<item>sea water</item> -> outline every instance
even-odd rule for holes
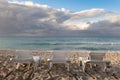
[[[0,49],[24,49],[39,50],[120,50],[120,37],[0,37]]]

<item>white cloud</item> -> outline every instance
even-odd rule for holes
[[[85,10],[81,11],[72,13],[71,15],[75,17],[70,18],[73,20],[76,19],[74,20],[79,19],[90,18],[104,16],[106,13],[107,12],[103,9],[101,9],[97,8],[99,9],[95,8],[97,9],[93,9]]]
[[[120,20],[120,15],[115,15],[108,17],[108,21],[110,21],[112,23],[119,22]]]
[[[75,27],[72,27],[73,30],[87,30],[87,28],[88,28],[90,24],[89,24],[85,22],[77,24],[76,23]]]
[[[31,1],[26,1],[22,2],[16,1],[7,1],[10,3],[22,5],[33,7],[39,7],[50,8],[48,5],[42,5],[35,3],[34,3]]]

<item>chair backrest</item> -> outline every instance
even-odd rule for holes
[[[69,57],[68,56],[66,51],[54,51],[52,52],[53,58],[53,60],[58,61],[67,61],[65,60]]]
[[[105,56],[105,52],[101,52],[99,51],[97,52],[90,52],[89,56],[90,58],[90,60],[103,60]]]
[[[29,59],[33,58],[32,51],[28,50],[16,50],[16,56],[17,58],[21,58],[23,59],[26,58],[24,59],[29,58]]]

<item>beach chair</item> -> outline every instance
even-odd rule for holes
[[[95,64],[100,67],[103,72],[105,72],[106,68],[106,63],[110,63],[110,61],[104,59],[105,57],[105,52],[103,51],[96,51],[98,52],[92,51],[94,52],[90,52],[89,57],[89,61],[88,59],[85,63],[89,62],[90,64],[91,69],[92,68],[92,64]]]
[[[62,64],[60,63],[65,64],[65,67],[67,67],[67,71],[69,71],[69,62],[70,60],[69,59],[66,51],[54,51],[53,50],[51,59],[48,59],[48,60],[50,63],[50,68],[48,69],[51,69],[54,63],[55,64]]]
[[[14,59],[13,57],[13,59],[15,63],[15,68],[18,69],[20,65],[20,64],[25,63],[29,64],[28,65],[28,70],[30,67],[30,65],[33,61],[34,63],[32,52],[29,50],[16,50],[16,54]]]

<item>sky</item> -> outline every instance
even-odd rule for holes
[[[53,8],[63,8],[73,11],[77,11],[89,9],[94,8],[104,8],[106,10],[115,11],[117,11],[115,12],[120,11],[119,6],[120,8],[120,3],[119,5],[120,1],[120,0],[90,0],[92,1],[88,0],[17,0],[20,1],[31,1],[35,3],[44,4],[51,6]]]
[[[0,36],[73,36],[109,36],[115,36],[120,37],[120,10],[119,6],[120,0],[6,0],[0,0]]]
[[[72,11],[77,11],[89,9],[94,8],[104,8],[105,10],[120,11],[119,7],[120,7],[119,5],[120,1],[120,0],[90,0],[92,1],[88,0],[68,0],[70,1],[66,0],[32,0],[35,2],[46,4],[47,4],[53,7],[54,8],[60,8],[64,7],[62,8],[68,9]]]

